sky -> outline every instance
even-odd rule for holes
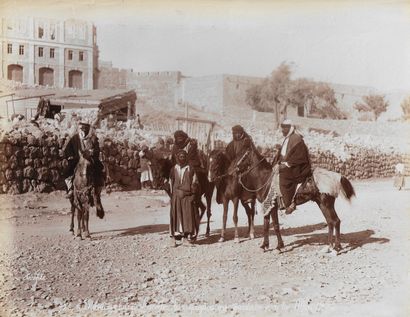
[[[53,1],[49,0],[25,1],[1,1],[3,13],[15,15],[27,14],[48,17],[88,19],[94,22],[97,28],[97,38],[101,60],[111,61],[116,68],[131,68],[135,71],[180,71],[187,76],[201,76],[217,74],[233,74],[266,77],[284,61],[291,64],[294,78],[304,77],[327,82],[372,87],[382,91],[410,90],[410,3],[405,1],[261,1],[210,0],[198,1],[125,1],[91,0]]]

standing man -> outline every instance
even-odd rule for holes
[[[177,130],[174,134],[174,144],[171,153],[172,157],[171,159],[174,166],[177,162],[177,154],[181,150],[186,151],[187,155],[187,163],[195,172],[198,178],[199,183],[201,188],[205,188],[205,186],[207,179],[207,172],[205,168],[205,162],[202,162],[201,158],[199,154],[198,145],[196,140],[188,137],[187,133],[181,130]],[[207,208],[202,201],[200,195],[200,189],[196,194],[195,202],[196,202],[198,207],[203,211]]]
[[[170,211],[170,226],[171,246],[176,246],[175,237],[181,235],[183,244],[190,236],[190,242],[192,242],[197,233],[198,219],[198,210],[194,201],[195,199],[195,193],[197,193],[199,188],[198,179],[194,170],[188,163],[187,154],[186,150],[179,150],[176,154],[177,163],[171,170],[170,178],[172,191]]]
[[[274,162],[279,163],[279,184],[286,210],[286,214],[292,213],[296,208],[296,204],[294,201],[295,192],[298,184],[304,182],[306,178],[312,175],[310,160],[307,146],[304,142],[303,138],[300,134],[296,132],[294,127],[290,119],[285,119],[281,125],[282,133],[285,138]]]
[[[98,139],[93,130],[88,122],[83,121],[79,123],[79,132],[73,135],[63,149],[65,158],[68,160],[68,166],[65,172],[66,182],[68,192],[67,197],[71,199],[73,196],[73,181],[75,170],[80,158],[80,151],[84,157],[93,161],[95,169],[94,172],[95,181],[94,196],[94,204],[97,208],[97,215],[100,214],[98,210],[103,210],[103,207],[101,203],[100,193],[104,185],[104,167],[99,158],[100,152]]]

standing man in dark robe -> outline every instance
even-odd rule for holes
[[[185,150],[187,154],[187,163],[195,172],[198,178],[199,183],[201,188],[205,188],[207,177],[207,172],[205,166],[205,162],[202,161],[199,153],[197,141],[189,137],[185,132],[181,130],[177,130],[174,134],[174,144],[172,148],[171,155],[172,165],[175,165],[177,162],[177,154],[181,150]],[[200,209],[203,211],[207,208],[203,203],[200,196],[199,190],[195,197],[195,201]]]
[[[232,127],[232,135],[233,139],[227,146],[225,150],[228,159],[232,162],[238,163],[238,162],[248,150],[257,150],[251,138],[245,131],[243,127],[239,125],[235,125],[237,126]]]
[[[185,244],[189,236],[191,243],[196,238],[199,218],[198,210],[194,201],[195,199],[195,194],[198,190],[199,186],[197,176],[193,168],[188,163],[188,153],[184,150],[179,150],[176,154],[177,163],[171,170],[170,178],[172,191],[170,211],[170,226],[171,246],[176,246],[175,237],[180,235],[182,238],[182,243]]]
[[[70,200],[73,196],[73,181],[75,170],[80,158],[80,151],[85,158],[93,162],[95,182],[94,195],[94,204],[98,210],[103,210],[100,195],[105,182],[104,169],[103,165],[99,158],[100,150],[98,139],[93,130],[88,122],[80,122],[79,127],[79,132],[73,135],[63,149],[65,158],[68,160],[68,165],[64,174],[68,192],[67,196]]]
[[[297,185],[304,182],[306,178],[312,175],[311,166],[308,149],[301,135],[295,131],[295,129],[290,119],[285,119],[281,125],[282,133],[285,138],[279,151],[278,152],[274,162],[279,164],[279,184],[283,200],[286,210],[286,214],[292,213],[296,208],[296,204],[294,200]]]

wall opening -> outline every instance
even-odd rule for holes
[[[12,65],[8,65],[8,69],[7,76],[8,80],[11,80],[19,82],[23,82],[23,67],[20,65],[14,64],[10,64]]]
[[[39,85],[47,86],[54,86],[54,70],[50,68],[44,67],[39,69]]]
[[[72,88],[82,89],[83,88],[82,77],[82,72],[77,70],[70,70],[68,76],[68,82],[69,80],[68,86]]]

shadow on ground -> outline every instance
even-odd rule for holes
[[[153,233],[168,233],[169,229],[169,225],[167,224],[157,224],[153,225],[146,225],[135,227],[110,230],[95,232],[92,234],[108,235],[112,237],[132,236]]]
[[[310,233],[327,227],[326,223],[318,223],[318,224],[302,226],[300,227],[292,227],[281,230],[281,235],[286,236]],[[211,231],[210,236],[199,239],[195,244],[211,244],[216,243],[220,240],[221,229]],[[240,241],[241,242],[248,240],[248,227],[243,226],[238,228],[238,233]],[[225,241],[233,240],[235,236],[235,228],[227,228],[225,231]],[[255,237],[257,238],[263,236],[263,225],[255,226]],[[273,232],[271,228],[268,234],[272,235]]]
[[[369,244],[375,243],[382,244],[387,243],[391,240],[384,238],[372,237],[376,233],[372,230],[369,229],[361,231],[344,234],[341,234],[341,241],[342,245],[347,243],[347,245],[339,254],[346,253],[364,245]],[[290,249],[283,252],[289,252],[301,247],[305,245],[328,245],[328,233],[321,233],[319,234],[315,234],[298,236],[302,238],[295,241],[286,246]]]

